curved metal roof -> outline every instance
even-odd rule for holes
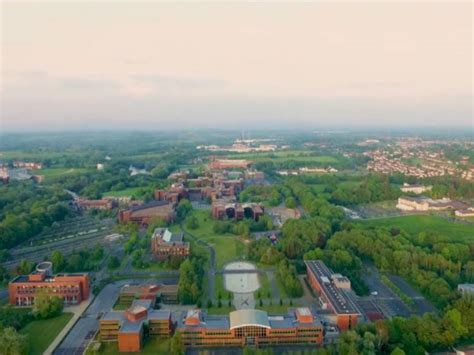
[[[267,312],[259,310],[251,309],[244,309],[230,312],[229,316],[230,320],[230,330],[246,326],[254,326],[266,328],[271,329],[268,318]]]

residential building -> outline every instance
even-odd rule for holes
[[[186,258],[190,253],[190,243],[183,241],[184,233],[172,233],[169,229],[165,228],[156,228],[151,238],[151,250],[153,257],[157,260],[165,260],[171,257]]]
[[[435,200],[423,196],[419,197],[413,197],[403,196],[398,199],[397,208],[404,211],[431,211],[429,210],[438,211],[446,210],[461,211],[468,211],[468,205],[460,201],[452,200],[446,198]]]
[[[351,290],[351,283],[347,278],[330,270],[321,260],[307,260],[305,263],[307,267],[307,278],[314,291],[318,293],[320,306],[324,309],[329,310],[335,315],[335,324],[342,330],[347,330],[353,328],[357,323],[361,315],[361,312],[352,297]]]
[[[73,304],[78,304],[89,298],[90,292],[90,283],[88,273],[81,273],[67,274],[63,273],[52,276],[52,262],[41,262],[30,275],[23,275],[15,277],[9,284],[9,300],[10,304],[18,306],[30,306],[34,304],[36,295],[40,292],[45,292],[49,295],[62,297],[66,305]]]
[[[402,192],[409,193],[420,194],[427,191],[431,191],[432,187],[431,185],[427,186],[417,184],[411,185],[407,183],[404,183],[402,187],[400,188]]]

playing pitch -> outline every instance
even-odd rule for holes
[[[249,273],[244,271],[249,270],[254,270],[256,269],[254,265],[250,263],[246,262],[234,262],[226,265],[224,269],[227,270],[242,270],[242,273],[228,273],[224,274],[224,285],[225,289],[231,292],[236,293],[250,293],[258,290],[260,286],[257,273]]]

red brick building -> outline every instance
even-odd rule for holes
[[[260,217],[264,215],[264,206],[254,203],[244,203],[244,204],[233,202],[229,202],[222,200],[217,200],[212,203],[212,216],[216,219],[221,219],[226,218],[238,220],[242,220],[245,218],[249,218],[258,221]]]
[[[151,238],[151,250],[152,254],[155,259],[160,261],[165,260],[171,257],[185,258],[189,256],[190,252],[190,244],[183,241],[183,233],[175,233],[170,232],[167,228],[156,228]]]
[[[347,330],[353,328],[357,323],[361,313],[356,303],[353,299],[350,293],[351,287],[350,281],[345,277],[339,274],[334,273],[320,260],[309,260],[305,262],[307,269],[307,274],[308,280],[313,289],[319,294],[320,307],[332,311],[336,318],[336,323],[340,330]]]
[[[244,309],[232,312],[227,316],[210,316],[202,314],[200,310],[192,310],[178,320],[176,331],[180,331],[185,347],[223,347],[234,346],[238,347],[253,346],[286,345],[297,345],[308,344],[321,345],[323,341],[323,328],[321,322],[314,317],[308,308],[298,308],[289,314],[281,316],[268,316],[267,312],[253,309]]]
[[[214,159],[208,164],[208,168],[212,170],[216,170],[237,169],[247,169],[252,163],[251,161],[240,159]]]
[[[142,348],[144,337],[144,329],[146,325],[150,337],[169,337],[172,332],[171,312],[167,310],[154,310],[150,300],[134,300],[130,308],[125,311],[116,311],[106,312],[102,317],[100,321],[99,330],[100,339],[104,341],[117,341],[118,349],[119,352],[139,352]]]
[[[98,200],[94,200],[78,199],[75,201],[79,208],[83,210],[97,209],[102,210],[110,210],[117,206],[116,202],[114,200],[108,199]]]
[[[168,222],[172,221],[175,217],[174,204],[167,201],[154,201],[149,203],[148,203],[137,206],[134,206],[126,210],[119,211],[119,221],[124,223],[131,222],[140,223],[138,224],[146,225],[150,224],[153,220],[157,219],[161,219]]]
[[[9,283],[9,300],[10,304],[20,306],[29,306],[34,304],[36,294],[39,292],[45,292],[53,296],[58,296],[63,298],[65,304],[78,304],[89,298],[90,292],[90,283],[88,273],[58,274],[52,277],[52,263],[48,262],[41,262],[36,268],[36,270],[29,275],[18,276]]]

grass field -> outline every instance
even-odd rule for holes
[[[270,160],[274,162],[294,161],[301,162],[320,164],[336,164],[340,161],[336,157],[330,156],[319,156],[307,151],[276,151],[278,152],[264,153],[244,153],[229,155],[230,158],[247,159],[255,161]]]
[[[232,234],[216,234],[213,229],[215,221],[212,218],[209,211],[199,210],[194,210],[192,215],[196,216],[199,222],[199,228],[192,230],[185,228],[185,230],[189,232],[197,238],[204,240],[214,248],[216,252],[216,260],[217,268],[221,268],[228,262],[239,259],[245,254],[245,245],[238,237]]]
[[[28,324],[20,330],[20,333],[28,336],[30,350],[29,354],[31,355],[42,354],[74,315],[71,313],[64,313],[61,315],[52,319],[40,320],[36,320]]]
[[[63,175],[67,175],[84,173],[90,171],[90,169],[84,168],[44,168],[46,169],[34,170],[31,174],[37,175],[41,175],[47,178],[45,179],[58,177]]]
[[[208,314],[211,315],[227,315],[231,312],[236,310],[235,309],[234,306],[229,307],[228,304],[228,300],[222,300],[222,307],[218,308],[216,304],[212,307],[207,309]]]
[[[444,236],[447,241],[459,241],[463,242],[468,241],[474,241],[474,225],[458,223],[437,216],[425,215],[415,215],[411,216],[406,216],[392,217],[369,220],[358,221],[357,223],[370,227],[394,227],[399,228],[404,231],[413,236],[417,236],[420,232],[435,233]]]
[[[103,192],[103,196],[118,197],[133,197],[137,198],[141,197],[145,192],[146,194],[147,188],[145,187],[131,187],[133,188],[128,188],[123,190],[115,191],[111,191],[104,193]]]
[[[258,275],[260,286],[260,288],[254,294],[256,299],[258,299],[258,294],[260,294],[262,299],[266,299],[269,293],[271,296],[271,290],[269,281],[267,276],[264,272]]]
[[[165,354],[169,353],[170,344],[171,338],[155,338],[145,340],[143,348],[139,354]],[[118,354],[118,346],[116,340],[111,342],[102,342],[99,354],[110,355],[114,355]],[[92,350],[92,345],[84,352],[88,355],[95,354]],[[123,352],[122,354],[137,354],[135,353],[127,353]]]
[[[279,303],[270,305],[266,305],[260,306],[257,301],[256,309],[259,309],[267,312],[270,314],[287,314],[289,306],[290,307],[293,307],[287,304],[280,305]]]

